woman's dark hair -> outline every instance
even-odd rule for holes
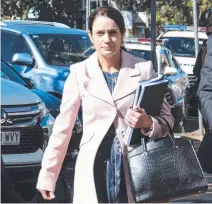
[[[119,11],[112,7],[99,7],[91,13],[89,17],[89,19],[88,26],[91,33],[92,33],[92,29],[94,20],[99,16],[105,16],[113,20],[117,24],[122,35],[126,32],[125,27],[124,20],[122,15]]]

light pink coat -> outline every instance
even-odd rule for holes
[[[74,187],[74,203],[98,203],[96,194],[93,170],[94,162],[98,148],[112,123],[114,123],[117,134],[123,138],[126,132],[127,126],[124,120],[125,115],[128,109],[132,106],[137,86],[139,81],[149,79],[155,76],[151,62],[142,60],[134,57],[123,51],[121,52],[122,63],[117,83],[112,96],[98,64],[97,54],[95,53],[85,61],[75,64],[71,68],[71,72],[65,83],[60,113],[56,119],[52,134],[50,138],[49,143],[44,155],[42,163],[42,168],[40,172],[37,184],[37,188],[51,191],[55,191],[55,186],[67,149],[71,136],[72,131],[80,105],[82,105],[83,113],[83,134],[80,146],[80,150],[76,164]],[[158,123],[156,119],[153,119],[153,130],[148,133],[151,137],[159,137],[164,136],[164,131]],[[173,127],[173,118],[171,114],[169,105],[164,101],[160,115],[163,115],[169,122]]]

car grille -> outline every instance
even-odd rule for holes
[[[3,154],[16,154],[31,153],[35,152],[41,147],[42,147],[43,138],[43,134],[41,126],[37,125],[40,123],[39,114],[40,116],[40,110],[37,104],[29,106],[23,106],[19,107],[15,106],[2,106],[1,109],[7,116],[7,119],[9,119],[10,123],[6,123],[1,121],[1,131],[20,131],[20,144],[18,145],[1,145],[1,150]]]
[[[4,154],[15,154],[28,153],[32,153],[37,151],[42,145],[43,136],[41,127],[39,126],[36,126],[32,127],[28,127],[17,129],[16,127],[13,131],[18,130],[20,131],[20,145],[11,145],[1,146],[1,152]],[[13,130],[11,129],[9,130],[11,131]],[[2,130],[4,130],[3,127]],[[8,132],[8,129],[6,129],[7,130]]]
[[[195,83],[197,80],[196,76],[193,74],[188,74],[189,84],[191,88]]]

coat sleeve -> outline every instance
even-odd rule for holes
[[[207,48],[207,52],[206,56],[205,61],[201,70],[201,78],[199,86],[199,89],[197,93],[198,96],[200,101],[200,109],[203,117],[209,128],[212,128],[212,113],[211,115],[212,109],[212,35],[210,35],[208,39]]]
[[[200,73],[202,66],[202,49],[200,49],[200,52],[199,50],[198,55],[194,66],[193,71],[194,75],[199,79],[200,79]]]
[[[142,134],[147,135],[145,136],[153,137],[153,138],[166,136],[166,132],[165,131],[159,123],[157,119],[151,116],[153,122],[153,126],[151,131],[146,131],[143,129],[141,129]],[[166,119],[169,124],[172,129],[174,125],[174,119],[171,113],[171,109],[167,101],[165,99],[161,107],[160,116]],[[155,71],[153,70],[152,63],[151,63],[147,70],[147,79],[150,79],[155,77],[156,75]]]
[[[81,101],[77,79],[75,71],[75,66],[71,67],[71,72],[68,77],[65,83],[63,92],[62,101],[60,109],[60,113],[56,119],[55,122],[52,134],[50,137],[48,145],[44,153],[41,170],[39,174],[37,185],[37,189],[41,189],[50,191],[54,191],[57,179],[63,163],[72,133],[73,126],[74,126],[77,115],[80,105]]]

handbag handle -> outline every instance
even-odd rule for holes
[[[171,128],[169,124],[165,118],[156,116],[154,117],[157,119],[159,123],[166,132],[171,140],[174,146],[177,147],[175,139]],[[141,138],[141,143],[144,151],[147,151],[147,145],[144,137]]]
[[[176,143],[173,132],[171,128],[169,123],[168,122],[165,118],[160,116],[161,117],[156,116],[155,117],[158,121],[159,123],[163,128],[166,132],[170,138],[172,142],[174,145],[175,146],[177,146]],[[165,125],[164,123],[165,121]]]

